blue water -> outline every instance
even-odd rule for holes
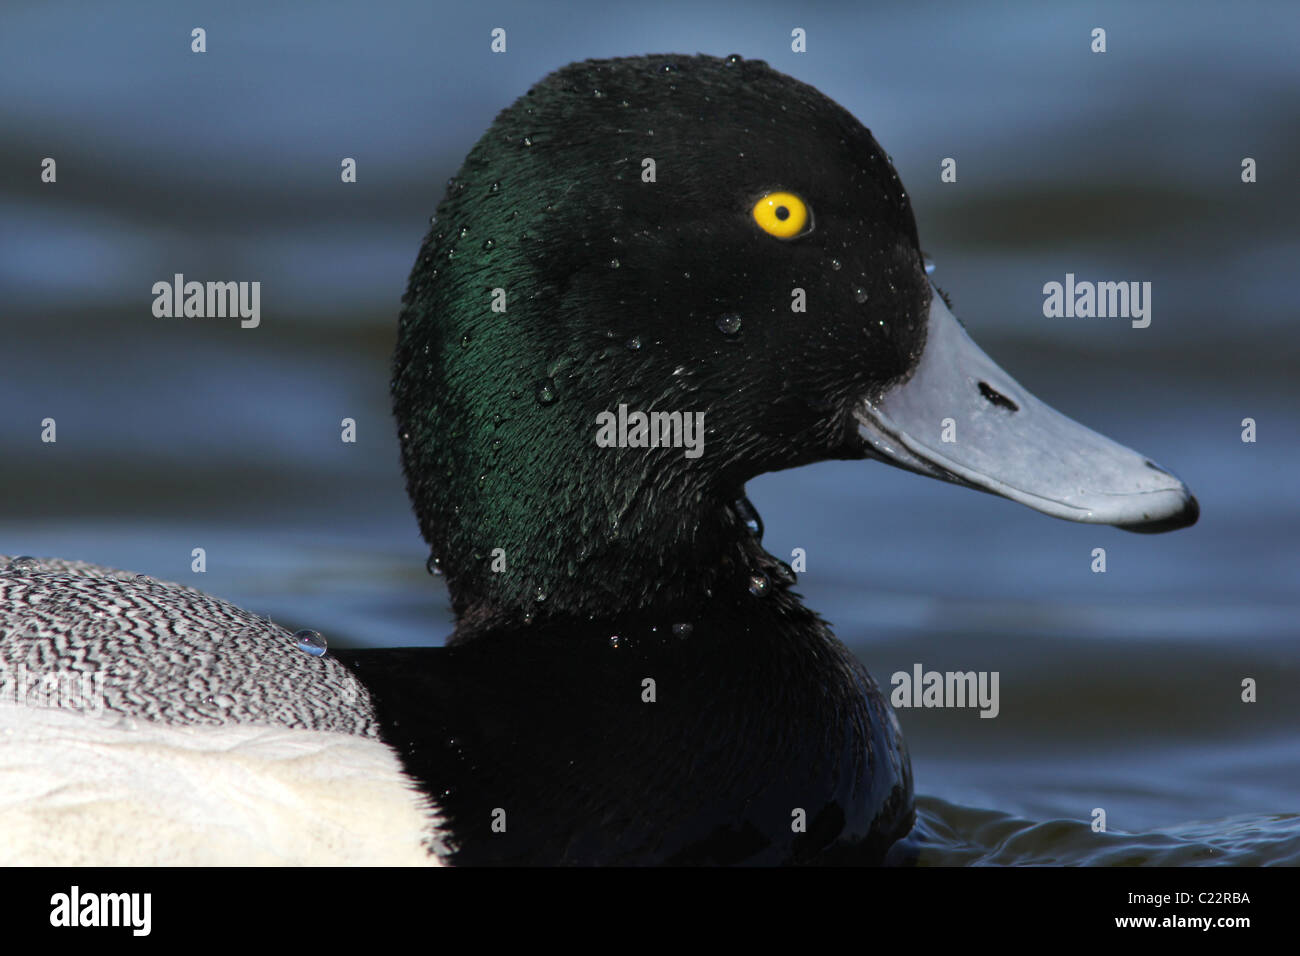
[[[900,710],[920,793],[921,822],[903,853],[924,863],[1299,863],[1300,596],[1300,439],[1296,294],[1300,13],[1288,2],[1239,9],[1200,4],[1009,5],[978,14],[901,3],[882,10],[830,5],[792,15],[787,5],[655,4],[616,12],[591,2],[560,18],[531,3],[462,6],[269,3],[235,14],[161,1],[112,10],[96,3],[8,7],[0,15],[0,358],[0,553],[71,556],[192,584],[343,646],[438,643],[452,627],[444,589],[424,572],[425,553],[405,498],[386,392],[398,298],[444,181],[496,112],[548,70],[582,56],[672,51],[758,56],[822,89],[862,118],[891,153],[915,205],[922,242],[972,334],[1025,385],[1051,404],[1180,473],[1200,499],[1203,519],[1191,530],[1154,538],[1054,521],[1009,503],[872,464],[834,462],[760,478],[749,486],[772,553],[808,552],[799,588],[882,682],[910,668],[1000,671],[1001,714],[989,721],[968,710]],[[263,281],[263,327],[153,319],[150,286],[174,273]],[[1044,319],[1041,286],[1066,275],[1153,282],[1153,325],[1137,331],[1121,321]],[[809,31],[809,53],[788,52],[790,17]],[[488,29],[508,27],[510,55],[487,54]],[[40,157],[59,159],[58,186],[38,183]],[[1106,26],[1111,52],[1088,54],[1088,30]],[[959,184],[938,183],[939,158],[958,157]],[[206,26],[210,53],[189,54],[189,29]],[[358,184],[338,183],[340,157],[358,158]],[[1241,157],[1258,159],[1259,183],[1239,182]],[[358,444],[338,441],[340,418],[358,420]],[[44,417],[58,420],[58,444],[39,442]],[[1240,442],[1241,418],[1258,421],[1259,442]],[[1107,549],[1107,574],[1090,572],[1092,548]],[[190,573],[192,548],[207,549],[207,573]],[[1244,677],[1258,681],[1258,703],[1240,702]],[[1100,806],[1110,832],[1088,827]]]

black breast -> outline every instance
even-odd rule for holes
[[[629,627],[606,623],[488,634],[446,649],[343,652],[341,656],[371,690],[384,737],[441,806],[457,864],[753,864],[878,862],[890,844],[909,830],[913,819],[910,765],[892,715],[869,675],[814,615],[782,592],[766,601],[717,606],[686,631],[668,621]]]

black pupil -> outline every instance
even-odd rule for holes
[[[776,208],[775,213],[777,219],[783,221],[789,218],[790,213],[786,206],[783,205]]]

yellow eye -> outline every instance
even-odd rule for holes
[[[802,234],[808,226],[810,215],[807,205],[795,194],[782,191],[774,191],[763,196],[753,205],[752,214],[757,224],[766,232],[778,238],[788,239]]]

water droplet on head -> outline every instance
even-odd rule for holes
[[[923,260],[924,270],[927,275],[933,274],[935,270],[935,262],[928,256],[923,253],[922,256]]]
[[[855,287],[853,294],[854,300],[859,304],[865,303],[868,297],[867,290],[863,287]]]
[[[147,587],[152,586],[155,582],[149,575],[143,574],[137,574],[134,579],[136,583]]]
[[[642,346],[642,342],[639,336],[634,336],[626,341],[626,346],[628,350],[635,351],[639,350]]]
[[[842,268],[842,264],[840,260],[836,259],[832,259],[830,264],[833,270],[838,271]]]
[[[536,395],[538,401],[543,404],[551,404],[556,400],[557,396],[553,382],[548,380],[540,385],[537,390]]]
[[[616,649],[620,646],[621,640],[618,635],[611,635],[608,640],[609,646]]]
[[[769,581],[766,575],[761,573],[757,573],[750,576],[748,583],[748,589],[751,594],[757,597],[765,596],[768,592],[769,588]]]
[[[739,332],[742,324],[741,316],[737,313],[725,313],[717,319],[716,324],[717,328],[726,335],[733,335]]]
[[[694,628],[694,624],[687,622],[677,623],[672,625],[672,633],[679,638],[684,639],[690,637]]]
[[[609,260],[609,267],[613,269],[619,268],[621,264],[619,258],[613,258]]]
[[[500,188],[500,182],[493,182],[489,188],[489,193],[494,194],[499,192]]]
[[[534,600],[538,602],[544,602],[547,598],[547,594],[543,587],[539,586],[534,589]]]
[[[471,342],[471,336],[467,334],[462,336],[460,344],[463,349],[469,346]]]
[[[495,243],[493,239],[489,238],[484,241],[482,248],[485,251],[490,251],[495,247]]]
[[[726,65],[733,66],[742,62],[742,57],[737,54],[730,54],[725,61]]]
[[[323,656],[327,650],[327,643],[325,639],[319,632],[308,629],[297,631],[293,636],[299,650],[318,657]]]
[[[760,516],[752,504],[746,497],[742,497],[734,503],[735,510],[742,520],[750,533],[761,539],[764,533],[764,527]]]
[[[520,145],[524,147],[530,147],[534,144],[530,136],[525,136],[520,140]]]
[[[435,555],[430,555],[426,563],[426,569],[429,574],[435,576],[441,576],[443,572],[441,564],[441,559]]]
[[[15,572],[32,571],[37,570],[38,564],[37,560],[30,556],[17,556],[12,559],[8,565],[7,570]]]

